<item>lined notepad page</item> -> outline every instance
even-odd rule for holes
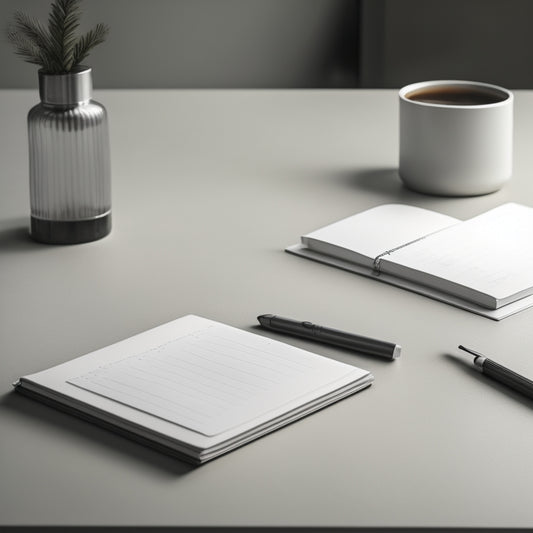
[[[384,259],[384,263],[391,262],[386,272],[397,273],[396,265],[432,275],[458,285],[465,286],[498,298],[504,298],[519,292],[533,287],[533,208],[513,203],[507,203],[455,226],[396,251],[388,258]]]
[[[207,326],[150,350],[100,367],[81,376],[67,380],[71,384],[208,436],[216,435],[286,405],[288,410],[295,407],[294,402],[313,391],[351,375],[354,380],[367,374],[364,370],[328,359],[291,346],[228,326],[213,322]]]

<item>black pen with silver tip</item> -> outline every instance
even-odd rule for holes
[[[308,321],[299,321],[271,314],[265,314],[257,317],[260,324],[266,328],[288,334],[295,335],[357,351],[363,353],[391,359],[395,359],[399,357],[401,352],[401,348],[398,344],[367,337],[315,324]]]
[[[474,364],[476,368],[484,374],[493,379],[532,399],[533,399],[533,381],[499,364],[480,353],[465,347],[459,344],[458,348],[474,356]]]

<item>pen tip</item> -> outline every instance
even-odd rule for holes
[[[459,345],[458,348],[472,355],[477,358],[478,357],[485,357],[484,355],[479,352],[473,350],[462,345]]]
[[[263,314],[258,316],[257,317],[258,322],[263,326],[268,327],[270,324],[270,319],[274,316],[271,314]]]

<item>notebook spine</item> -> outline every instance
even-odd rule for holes
[[[425,239],[428,235],[426,235],[413,240],[388,250],[378,255],[374,258],[373,265],[373,270],[375,274],[381,273],[381,262],[384,256],[389,255],[398,250],[406,247],[421,240]]]

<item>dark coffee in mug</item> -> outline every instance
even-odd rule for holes
[[[406,94],[405,97],[411,101],[434,104],[461,106],[469,106],[493,104],[506,100],[508,96],[506,93],[488,89],[485,90],[477,87],[461,86],[438,86],[419,89]]]
[[[463,80],[434,80],[414,83],[404,87],[399,91],[399,116],[400,120],[399,143],[399,176],[408,188],[423,193],[447,196],[473,196],[491,193],[499,189],[511,178],[513,157],[512,143],[513,133],[513,94],[505,88],[485,83]]]

